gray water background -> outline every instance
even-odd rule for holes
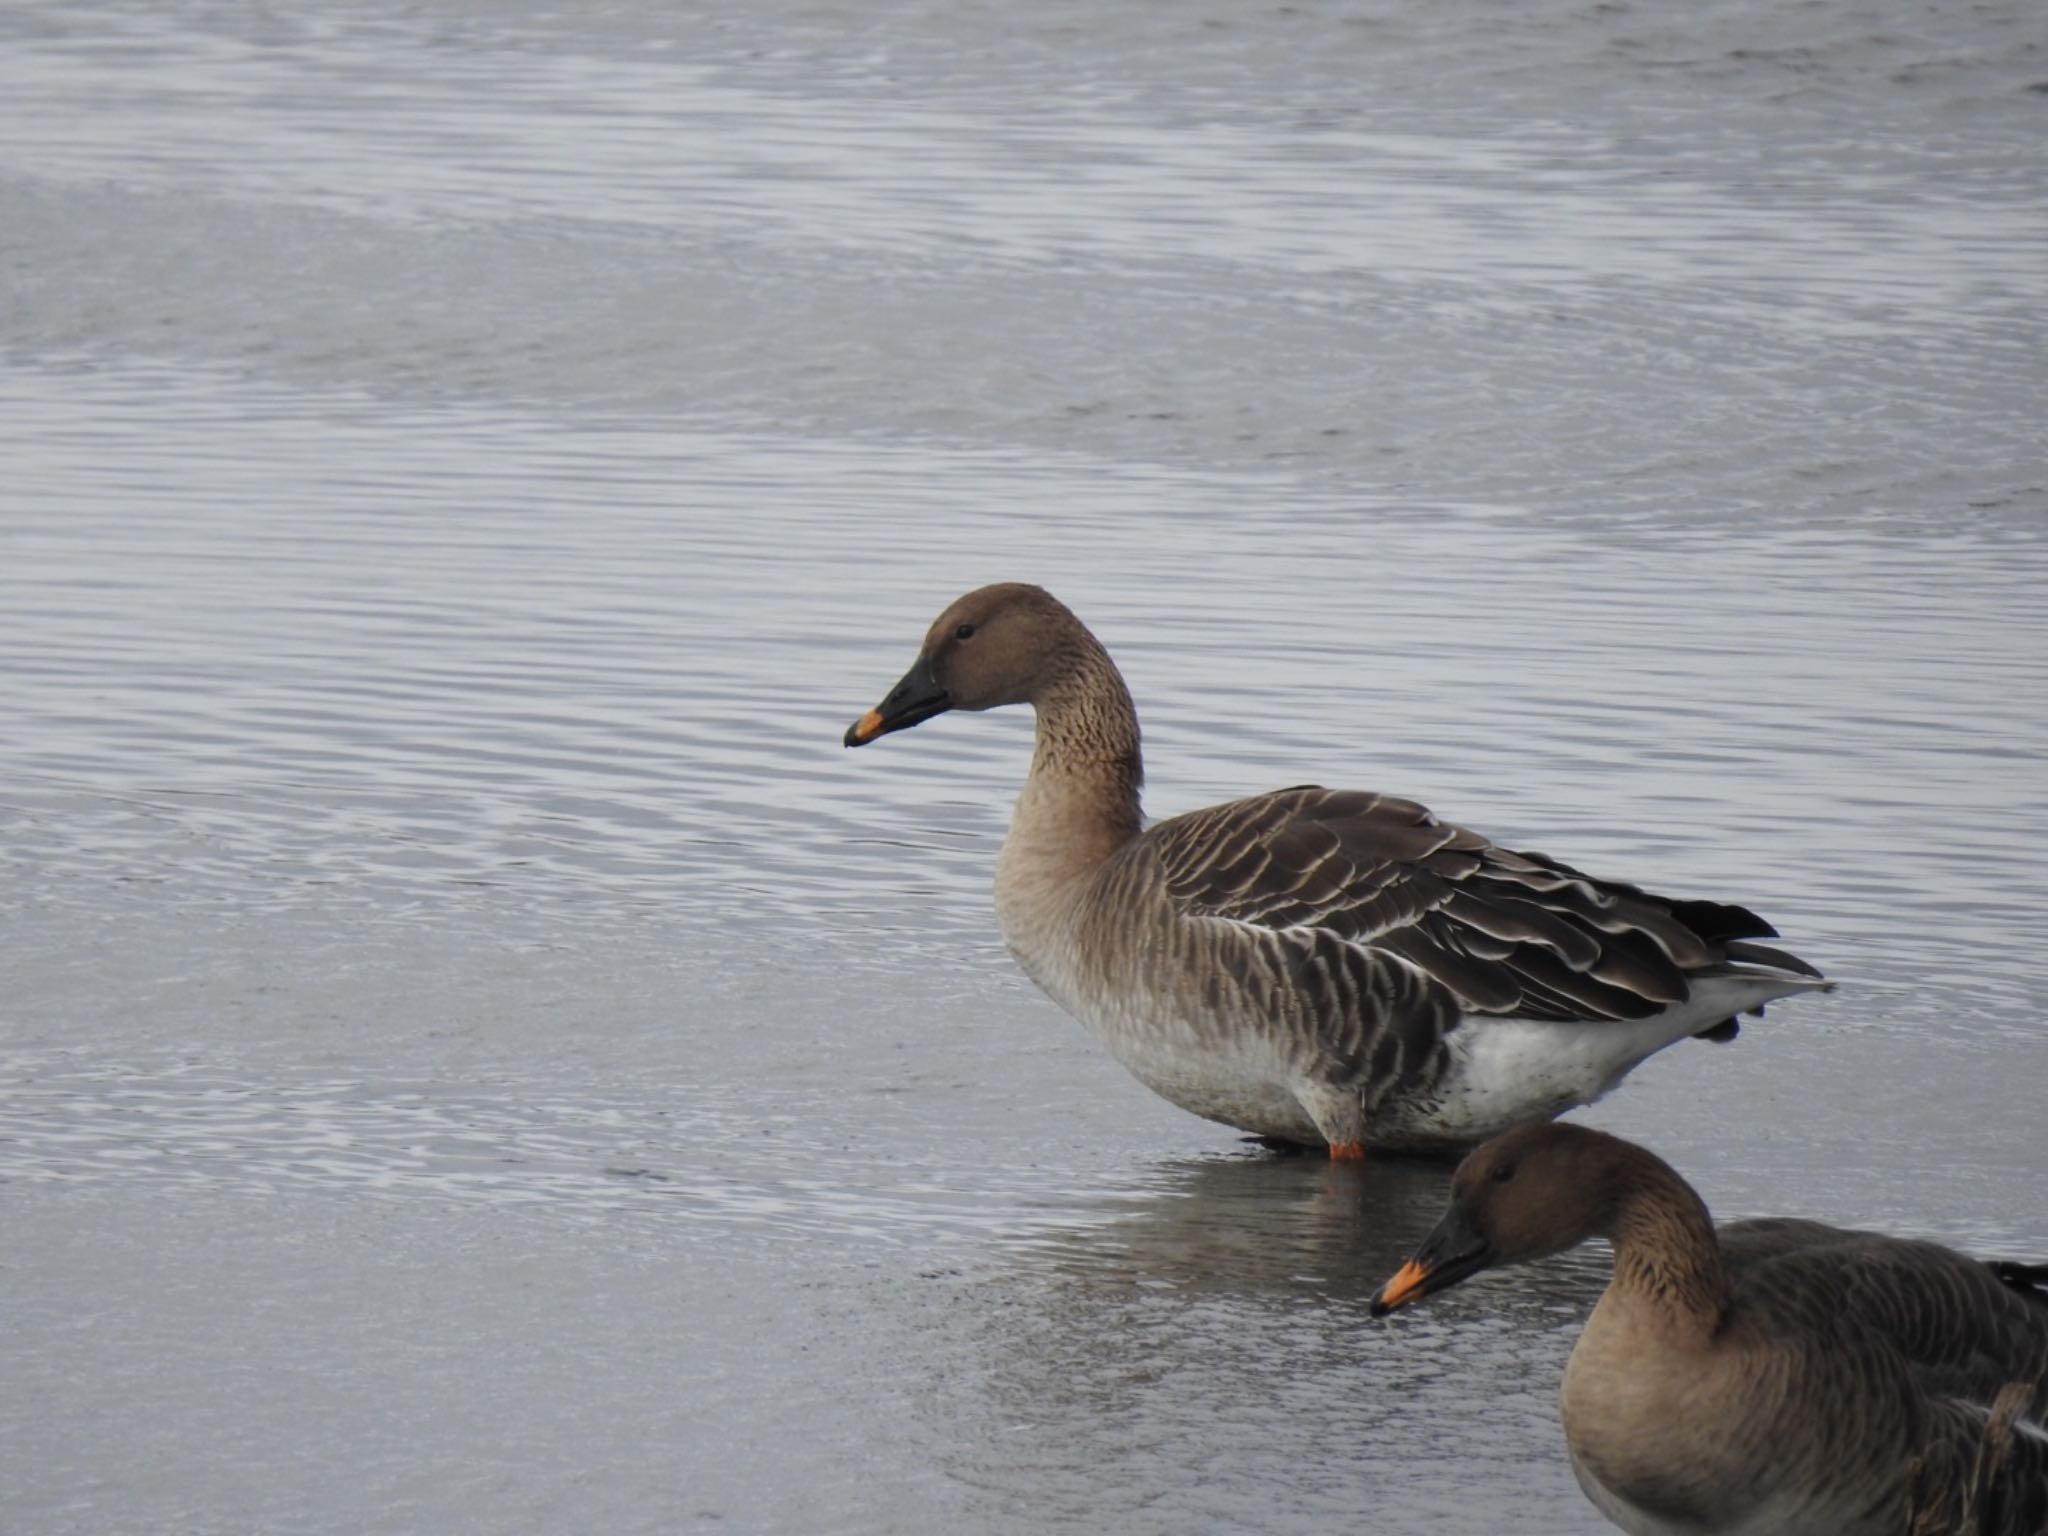
[[[2041,1255],[2048,822],[2048,487],[2042,411],[2048,280],[2048,22],[2033,4],[986,4],[762,0],[673,8],[341,0],[319,6],[10,2],[0,19],[0,1524],[11,1535],[280,1532],[1587,1532],[1602,1528],[1563,1466],[1552,1395],[1601,1255],[1493,1276],[1382,1326],[1364,1303],[1440,1206],[1441,1167],[1272,1159],[1146,1095],[1013,970],[995,937],[987,886],[1030,730],[1017,715],[948,718],[851,756],[838,733],[896,677],[942,602],[986,579],[1041,580],[1089,618],[1124,665],[1145,716],[1154,815],[1308,778],[1407,793],[1494,836],[1673,892],[1750,902],[1845,987],[1651,1064],[1586,1119],[1653,1142],[1728,1216],[1786,1210]]]

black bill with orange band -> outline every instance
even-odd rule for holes
[[[867,712],[846,731],[843,742],[848,748],[864,745],[885,734],[913,726],[952,708],[950,697],[934,678],[928,659],[921,657],[876,707]]]
[[[1415,1253],[1382,1287],[1370,1304],[1371,1316],[1380,1317],[1404,1305],[1452,1286],[1487,1267],[1493,1260],[1492,1246],[1469,1220],[1461,1205],[1453,1204]]]

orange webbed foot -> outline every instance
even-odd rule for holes
[[[1363,1162],[1366,1158],[1366,1149],[1363,1143],[1357,1142],[1329,1143],[1328,1152],[1331,1162]]]

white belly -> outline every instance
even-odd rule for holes
[[[1193,1114],[1260,1135],[1315,1144],[1323,1139],[1297,1095],[1297,1078],[1286,1054],[1266,1031],[1191,1021],[1162,1000],[1130,995],[1112,1001],[1068,995],[1048,985],[1045,990],[1084,1025],[1124,1067],[1153,1092]]]

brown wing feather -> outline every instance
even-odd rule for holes
[[[1724,1257],[1746,1293],[1768,1303],[1769,1315],[1787,1317],[1813,1332],[1842,1321],[1897,1351],[1926,1391],[1985,1404],[2006,1383],[2017,1380],[2029,1385],[2029,1414],[2048,1412],[2048,1305],[2038,1296],[2001,1278],[2001,1265],[1983,1263],[1937,1244],[1798,1221],[1768,1219],[1733,1223],[1719,1229]],[[2008,1261],[2004,1270],[2025,1269]]]
[[[1630,885],[1597,880],[1546,856],[1497,848],[1481,835],[1438,819],[1413,800],[1305,785],[1201,810],[1157,825],[1148,834],[1172,900],[1190,915],[1218,917],[1275,929],[1311,927],[1400,958],[1452,991],[1467,1011],[1558,1019],[1619,1019],[1645,1016],[1689,996],[1687,973],[1722,966],[1735,942],[1776,932],[1747,909],[1708,902],[1671,902]]]

